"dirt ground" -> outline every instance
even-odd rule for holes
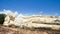
[[[34,30],[28,29],[17,28],[11,27],[0,26],[0,34],[60,34],[60,31],[56,31],[50,30],[38,29]]]

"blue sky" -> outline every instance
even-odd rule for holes
[[[4,9],[8,10],[17,11],[19,13],[31,15],[34,14],[40,14],[53,15],[59,15],[60,17],[60,0],[0,0],[0,11]]]

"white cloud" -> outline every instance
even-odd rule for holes
[[[20,13],[18,16],[19,17],[23,17],[24,15]]]
[[[21,16],[19,17],[28,16],[37,16],[37,14],[27,15],[29,14],[24,14],[20,13],[19,15],[18,11],[14,11],[14,12],[10,10],[2,9],[4,10],[0,12],[0,14],[3,13],[9,15],[13,15],[11,14],[18,16],[18,17]],[[39,12],[40,16],[42,15],[46,15],[42,13],[44,12],[42,11]],[[58,13],[55,13],[55,16],[58,16]],[[38,16],[39,16],[39,15],[38,14]]]
[[[18,16],[18,12],[16,11],[13,13]]]

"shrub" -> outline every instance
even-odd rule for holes
[[[4,20],[6,16],[5,14],[0,14],[0,24],[2,25],[4,22]]]

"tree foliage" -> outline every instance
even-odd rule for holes
[[[4,20],[6,16],[5,14],[0,14],[0,24],[3,24],[4,22]]]

